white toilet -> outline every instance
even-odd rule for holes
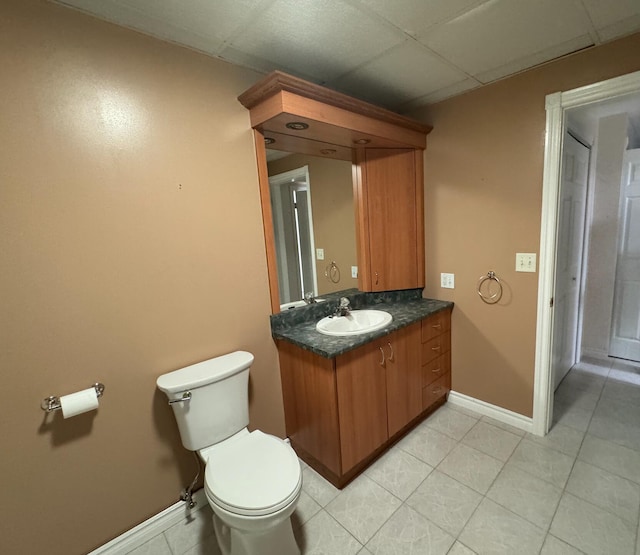
[[[186,449],[198,452],[205,464],[205,493],[214,513],[214,527],[223,555],[299,555],[300,551],[295,541],[290,519],[300,495],[302,484],[300,463],[293,449],[281,439],[258,431],[248,432],[248,383],[249,369],[254,359],[251,353],[239,351],[186,367],[160,376],[156,386],[168,396],[177,421],[183,445]]]

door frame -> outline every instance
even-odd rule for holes
[[[567,91],[554,93],[546,96],[545,102],[546,114],[546,124],[540,241],[535,361],[533,412],[533,433],[540,436],[546,435],[550,427],[553,395],[553,382],[551,374],[551,363],[553,328],[553,309],[551,304],[554,294],[554,285],[558,216],[557,212],[561,179],[562,144],[566,126],[565,110],[640,91],[640,70],[629,74]]]

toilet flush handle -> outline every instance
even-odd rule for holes
[[[192,395],[190,391],[188,391],[183,393],[182,397],[178,399],[169,400],[168,403],[170,405],[187,401],[190,401]]]

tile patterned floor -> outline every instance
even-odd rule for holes
[[[406,554],[435,555],[512,554],[525,555],[640,555],[639,521],[640,505],[640,368],[616,362],[607,368],[583,362],[571,370],[555,394],[555,425],[545,438],[536,437],[479,415],[444,405],[341,492],[303,464],[304,488],[293,521],[296,537],[304,555],[399,555]],[[219,555],[207,506],[188,524],[180,523],[134,551],[129,555]]]

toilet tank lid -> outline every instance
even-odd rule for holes
[[[251,353],[244,351],[237,351],[232,353],[200,362],[162,375],[157,378],[157,388],[166,393],[175,393],[182,392],[188,389],[200,387],[226,378],[249,367],[255,358]]]

